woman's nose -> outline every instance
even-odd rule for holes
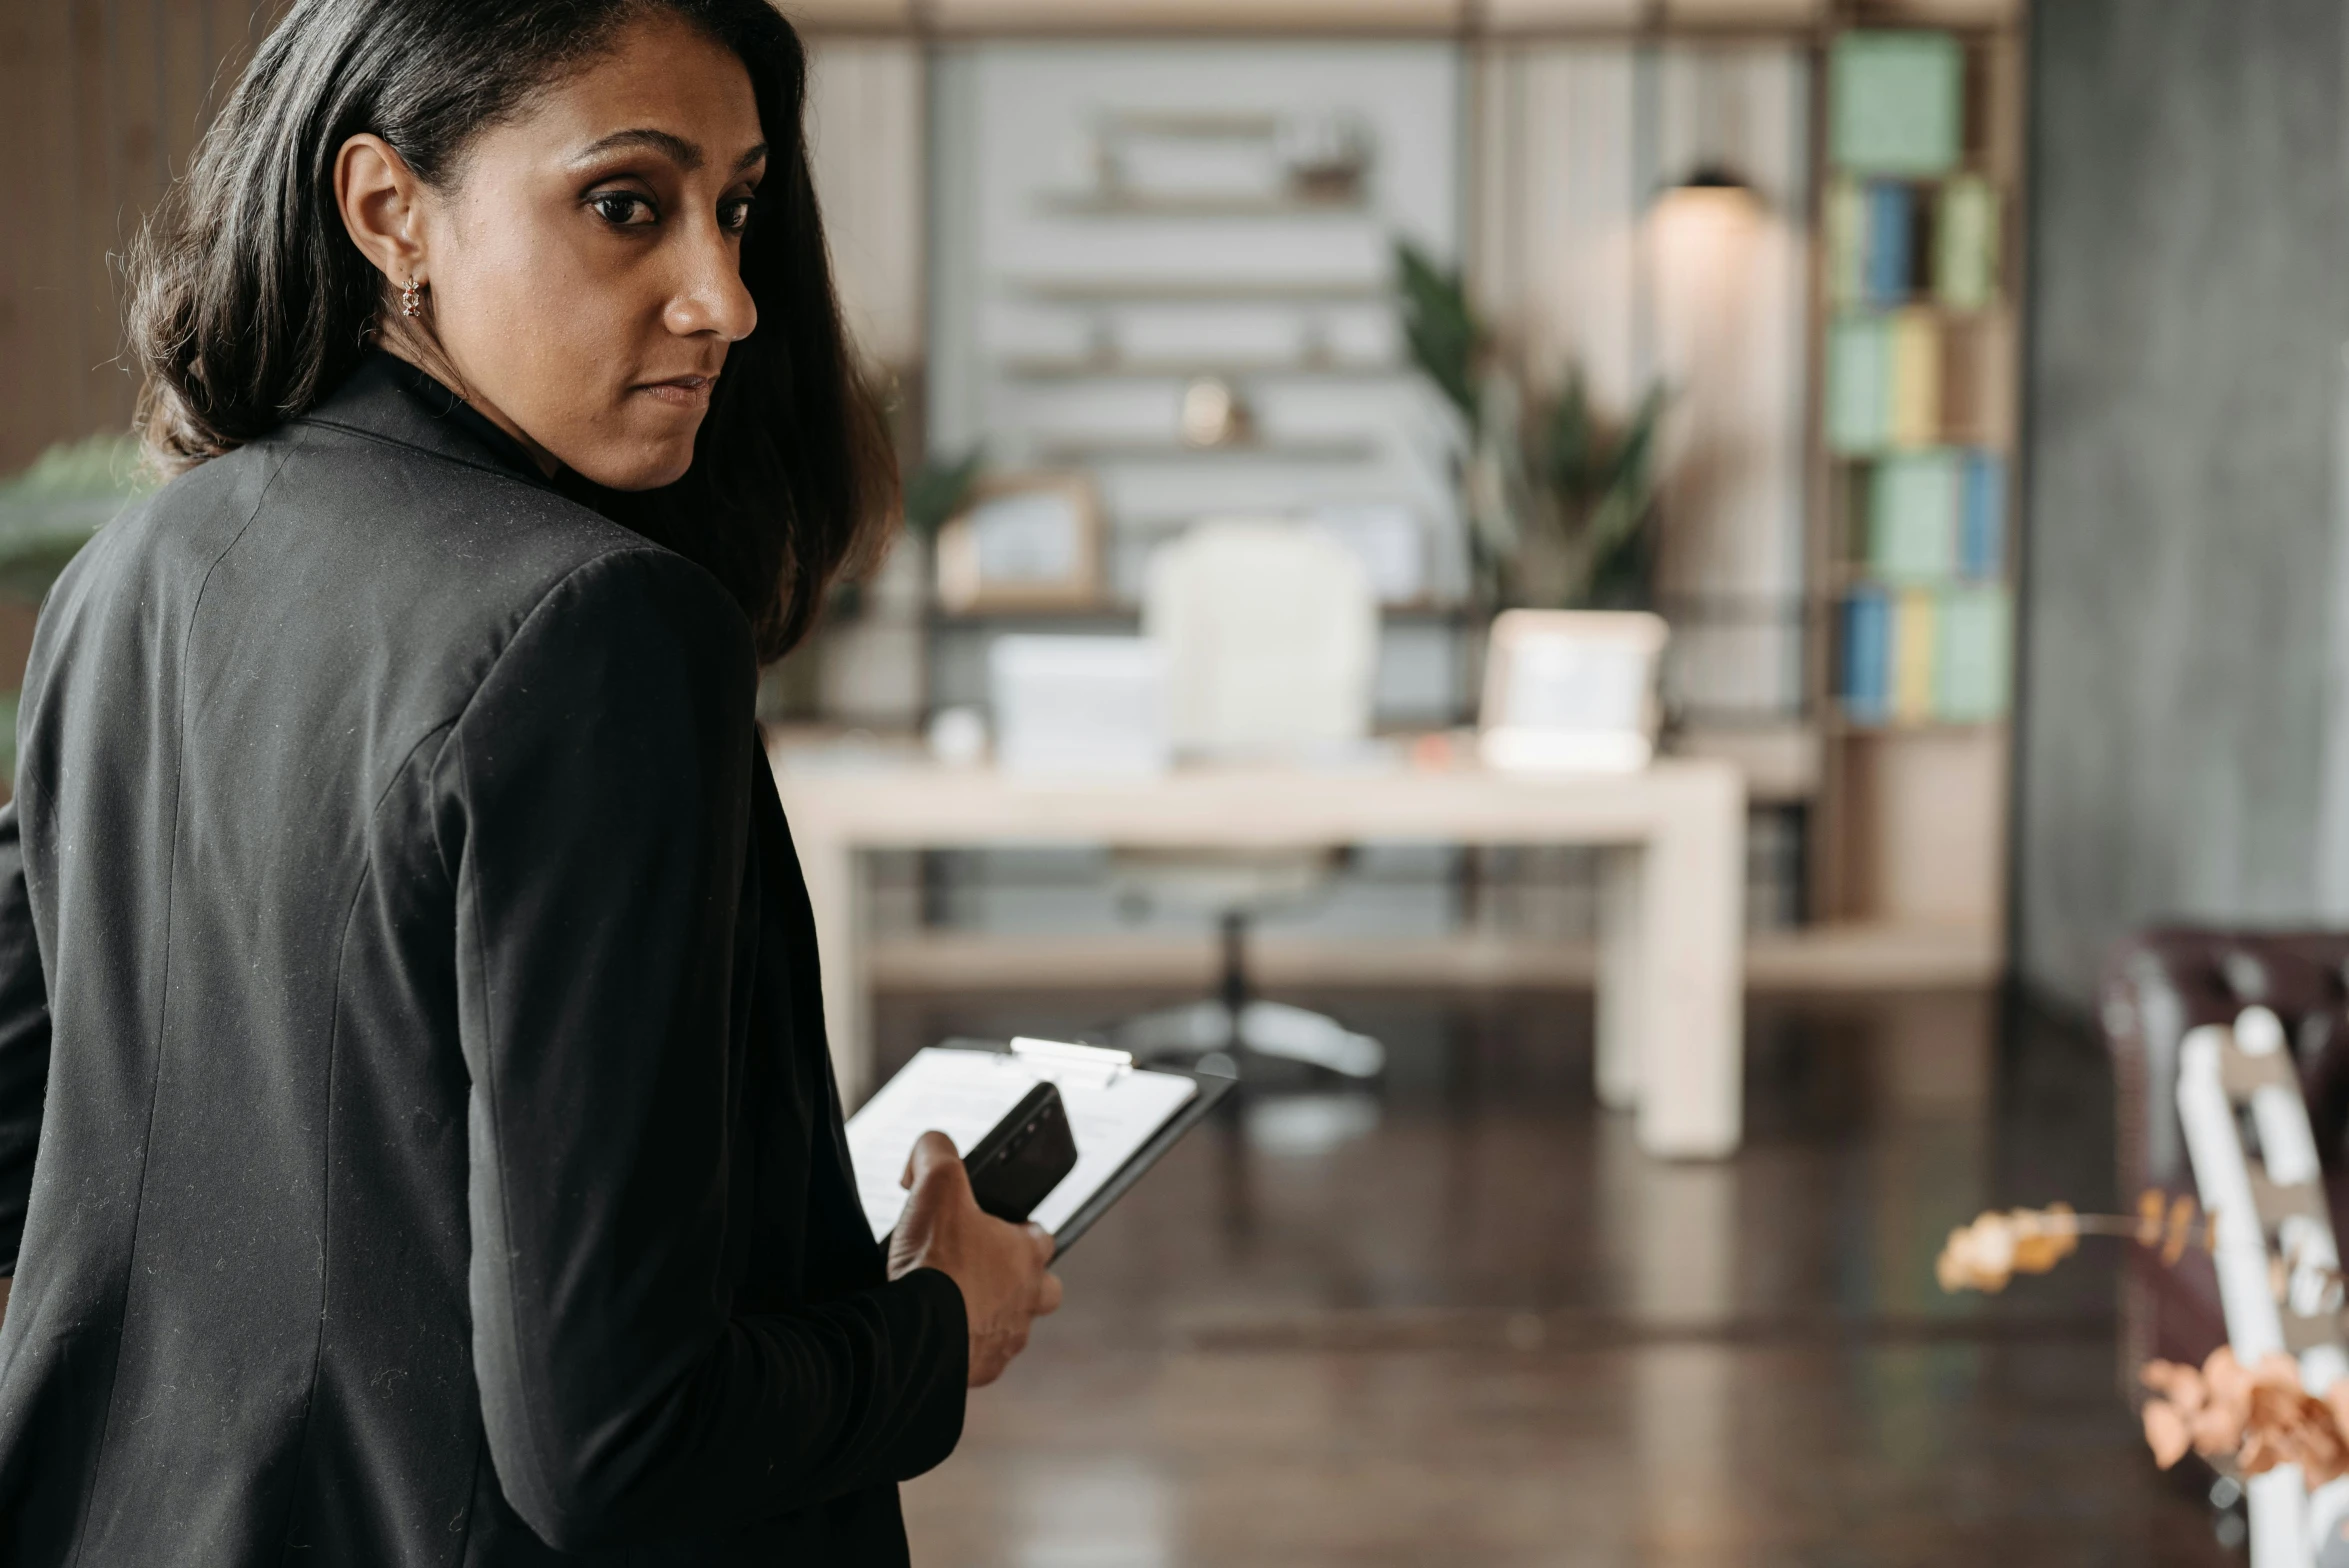
[[[685,276],[666,311],[669,330],[683,337],[714,333],[731,343],[746,338],[757,324],[756,305],[740,275],[738,251],[723,235],[713,231],[706,239],[698,236],[692,243]]]

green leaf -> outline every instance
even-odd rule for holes
[[[930,458],[909,478],[905,486],[904,507],[906,525],[917,537],[928,538],[961,510],[985,466],[984,446],[975,446],[959,459]]]
[[[1405,337],[1414,363],[1462,413],[1473,429],[1477,422],[1476,361],[1486,333],[1469,300],[1461,272],[1443,270],[1408,240],[1398,240],[1394,246]]]
[[[1666,395],[1662,386],[1653,386],[1649,390],[1617,443],[1606,479],[1607,489],[1630,489],[1644,493],[1651,488],[1652,460]]]
[[[1547,419],[1539,469],[1548,485],[1570,504],[1579,504],[1590,495],[1593,454],[1599,438],[1589,408],[1582,376],[1578,369],[1571,372]]]
[[[38,602],[73,556],[128,503],[154,486],[155,476],[145,466],[134,438],[103,435],[52,446],[22,473],[0,485],[0,596]]]

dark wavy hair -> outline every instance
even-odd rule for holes
[[[230,451],[307,412],[352,372],[370,343],[388,286],[346,235],[333,192],[338,149],[356,133],[380,135],[429,186],[461,179],[463,153],[476,133],[525,111],[533,95],[594,61],[629,20],[657,9],[684,18],[738,55],[748,70],[770,151],[767,175],[742,248],[741,275],[759,310],[759,329],[731,349],[685,478],[664,489],[630,495],[590,488],[590,504],[713,571],[751,617],[762,659],[778,658],[809,630],[833,580],[878,558],[897,495],[886,425],[846,345],[802,131],[807,58],[795,31],[766,0],[298,0],[261,46],[181,179],[143,230],[130,259],[129,349],[144,374],[139,426],[150,457],[168,474]]]

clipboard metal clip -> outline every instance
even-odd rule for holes
[[[1040,1066],[1062,1066],[1100,1074],[1104,1084],[1112,1082],[1133,1068],[1133,1057],[1128,1051],[1027,1037],[1016,1037],[1009,1042],[1012,1054]]]

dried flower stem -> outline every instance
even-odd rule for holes
[[[2082,1235],[2120,1238],[2158,1249],[2164,1265],[2176,1265],[2191,1243],[2214,1253],[2217,1233],[2215,1216],[2204,1214],[2192,1197],[2179,1196],[2173,1201],[2156,1189],[2142,1194],[2136,1217],[2077,1213],[2059,1201],[2042,1210],[1989,1211],[1952,1231],[1936,1264],[1937,1277],[1945,1291],[1972,1289],[1993,1293],[2003,1289],[2015,1273],[2044,1273],[2075,1250]]]

